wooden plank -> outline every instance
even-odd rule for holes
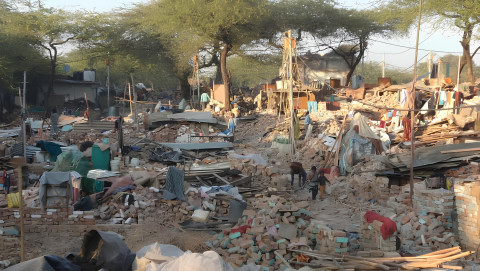
[[[250,176],[246,176],[238,180],[233,181],[229,184],[236,186],[243,185],[241,184],[251,183],[252,179],[252,177]]]
[[[201,183],[206,186],[210,186],[210,185],[206,183],[203,179],[198,176],[195,176],[197,180]]]
[[[219,179],[223,182],[227,184],[227,185],[231,185],[231,183],[227,181],[227,180],[220,176],[216,173],[211,174],[213,175]]]

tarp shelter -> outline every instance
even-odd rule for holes
[[[40,184],[39,195],[41,207],[43,208],[59,206],[68,206],[70,202],[69,202],[73,197],[73,191],[74,185],[76,188],[80,181],[81,175],[74,171],[70,172],[44,172],[39,180]]]
[[[381,137],[376,134],[368,124],[368,119],[360,113],[356,113],[349,126],[348,132],[343,136],[341,145],[339,163],[340,170],[343,175],[352,171],[352,167],[363,157],[380,153],[385,149],[389,149],[390,141],[387,135]],[[358,126],[358,131],[355,130],[355,126]]]

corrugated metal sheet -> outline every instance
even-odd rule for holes
[[[203,150],[216,149],[229,148],[233,148],[233,144],[229,142],[211,142],[209,143],[158,143],[160,144],[167,147],[171,148],[175,148],[187,150]]]

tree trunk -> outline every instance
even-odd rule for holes
[[[460,42],[463,50],[463,54],[462,58],[461,65],[459,68],[461,73],[465,65],[467,65],[467,70],[469,81],[473,84],[475,81],[475,77],[473,71],[473,63],[472,56],[470,50],[470,44],[473,31],[471,27],[467,26],[463,34],[462,39]]]
[[[56,55],[55,58],[50,60],[50,70],[49,85],[47,91],[47,92],[44,97],[44,107],[45,115],[46,117],[49,111],[50,113],[50,109],[49,107],[50,103],[49,102],[54,90],[54,79],[56,71],[56,60],[55,62]]]
[[[460,73],[461,73],[465,65],[467,66],[467,71],[469,80],[472,85],[475,81],[475,77],[473,71],[473,61],[472,57],[470,53],[470,45],[463,46],[463,44],[462,42],[463,52],[462,61],[460,69]]]
[[[182,96],[185,100],[189,100],[187,99],[191,98],[190,87],[189,80],[188,82],[189,73],[185,72],[179,78]]]
[[[225,44],[221,52],[220,62],[221,72],[225,90],[225,99],[226,103],[225,106],[225,110],[230,110],[230,87],[231,81],[226,65],[227,55],[230,49],[231,49],[231,45],[229,44]]]

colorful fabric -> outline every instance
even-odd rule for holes
[[[445,91],[441,90],[439,94],[439,102],[438,104],[440,105],[444,105],[445,97]]]
[[[209,102],[210,100],[210,98],[208,94],[207,93],[203,93],[201,96],[201,102]]]
[[[383,217],[380,215],[376,213],[368,210],[364,216],[364,219],[369,223],[371,223],[376,220],[381,222],[383,223],[380,230],[382,234],[382,238],[385,240],[390,237],[393,233],[397,231],[397,228],[396,223],[389,218]]]
[[[308,101],[308,111],[311,112],[317,112],[318,105],[316,101]]]
[[[104,181],[95,180],[94,183],[94,189],[95,193],[102,191],[103,191],[104,187]]]

